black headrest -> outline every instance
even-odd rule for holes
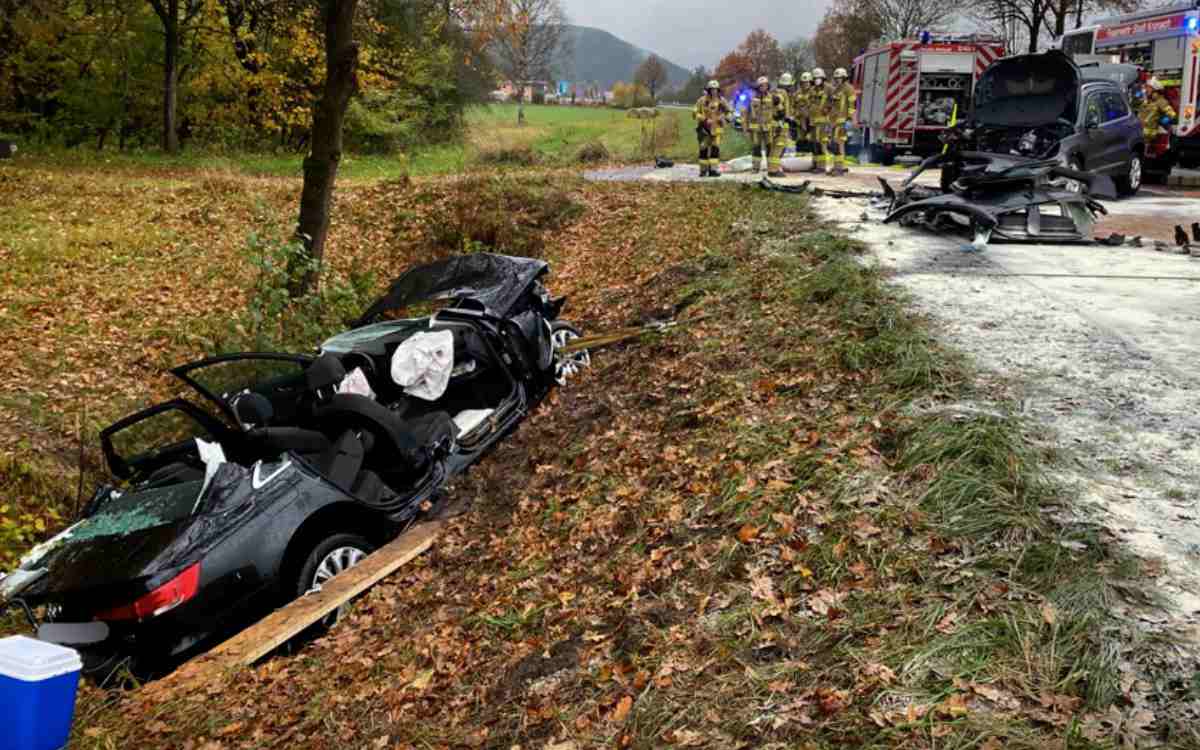
[[[346,376],[346,371],[340,360],[333,354],[326,353],[317,358],[305,371],[305,377],[307,388],[311,391],[337,386]]]
[[[274,410],[270,401],[260,393],[248,392],[236,395],[232,405],[238,418],[243,425],[258,427],[265,427],[269,425],[274,416]]]

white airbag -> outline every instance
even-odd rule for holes
[[[458,430],[460,435],[469,433],[475,429],[494,413],[494,409],[478,409],[474,410],[466,410],[455,415],[453,420]]]
[[[453,335],[449,330],[427,333],[417,333],[403,342],[393,354],[390,367],[392,380],[408,394],[429,401],[434,401],[440,398],[446,391],[453,368]]]
[[[365,396],[374,400],[376,395],[370,385],[369,381],[362,368],[356,367],[353,371],[349,373],[335,389],[338,394],[351,394]]]

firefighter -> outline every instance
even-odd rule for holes
[[[1166,132],[1165,127],[1173,123],[1177,115],[1163,93],[1164,85],[1152,76],[1145,84],[1145,98],[1138,111],[1138,115],[1143,127],[1144,135],[1148,148],[1151,142]]]
[[[814,139],[813,163],[808,172],[820,173],[825,171],[826,153],[826,145],[829,137],[828,128],[830,120],[830,109],[832,102],[832,89],[826,82],[826,76],[823,68],[815,68],[812,72],[813,83],[810,98],[810,119]]]
[[[768,159],[768,176],[777,177],[784,176],[782,161],[783,155],[791,142],[790,126],[793,121],[792,114],[792,103],[794,79],[791,73],[783,73],[779,79],[777,88],[772,92],[771,109],[772,118],[771,147]]]
[[[756,83],[756,88],[750,103],[749,114],[749,132],[752,146],[753,170],[756,174],[760,170],[764,158],[769,158],[770,153],[772,116],[771,107],[772,96],[769,90],[769,79],[765,76],[759,78]]]
[[[720,148],[722,129],[725,118],[732,111],[720,94],[720,83],[712,79],[706,86],[706,92],[697,102],[694,108],[694,118],[697,122],[697,134],[699,145],[699,155],[700,177],[719,177]]]
[[[810,101],[812,96],[813,90],[812,84],[813,78],[811,73],[806,71],[801,74],[799,85],[793,98],[793,116],[795,123],[795,140],[797,144],[797,156],[799,152],[799,143],[810,143],[814,140],[811,133],[811,126],[809,122],[811,105]]]
[[[839,176],[848,172],[846,165],[846,145],[848,138],[848,133],[855,109],[856,92],[852,84],[847,81],[848,75],[845,68],[837,68],[834,73],[830,112],[833,147],[835,151],[834,164],[830,174]]]

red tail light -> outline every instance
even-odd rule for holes
[[[96,614],[97,620],[143,620],[163,614],[193,598],[197,592],[199,584],[200,564],[196,563],[168,582],[140,598],[130,605],[113,608]]]

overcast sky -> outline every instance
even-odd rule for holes
[[[688,68],[701,64],[711,67],[755,28],[765,28],[784,43],[798,36],[813,34],[830,0],[811,0],[807,2],[792,0],[562,0],[573,24],[602,29]]]

